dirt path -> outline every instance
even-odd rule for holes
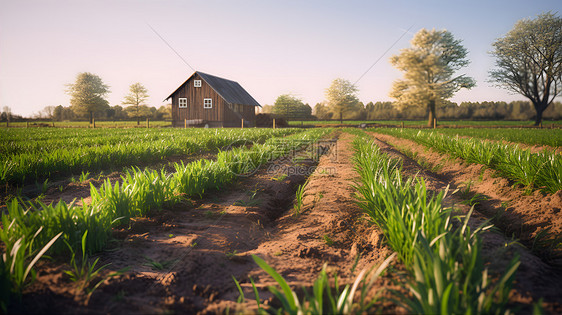
[[[111,280],[93,294],[88,306],[84,306],[84,295],[74,296],[69,280],[62,273],[62,266],[46,268],[24,299],[34,300],[32,311],[46,312],[56,310],[65,313],[157,313],[170,311],[181,313],[215,313],[239,308],[236,302],[239,295],[231,276],[238,278],[246,294],[247,302],[243,307],[250,311],[256,307],[249,281],[250,275],[256,284],[266,305],[273,300],[266,287],[273,284],[273,280],[253,262],[251,255],[261,256],[295,287],[312,285],[325,262],[331,272],[337,272],[343,284],[353,281],[359,270],[383,261],[392,252],[382,243],[382,236],[376,228],[362,220],[361,211],[353,200],[353,190],[350,186],[355,175],[351,159],[351,135],[343,134],[329,153],[316,161],[305,157],[292,160],[278,160],[261,169],[253,176],[246,178],[202,200],[178,205],[161,213],[158,217],[136,219],[131,230],[116,233],[123,241],[113,250],[100,254],[100,263],[111,263],[111,270],[130,267],[128,274]],[[292,211],[296,188],[305,181],[308,174],[312,174],[307,185],[301,215],[295,216]],[[392,278],[400,275],[398,271],[383,278],[377,288],[391,286]],[[382,305],[386,312],[397,312],[396,306]],[[155,262],[165,265],[160,271],[155,266]],[[354,276],[351,270],[357,261],[357,270]]]
[[[435,191],[439,191],[450,185],[452,190],[460,186],[468,179],[475,180],[480,177],[484,178],[479,182],[470,186],[477,191],[498,197],[498,194],[508,194],[514,198],[518,204],[512,202],[499,221],[506,225],[518,223],[520,227],[529,226],[538,220],[549,220],[540,218],[541,214],[533,213],[533,211],[545,213],[554,211],[561,203],[562,192],[545,197],[537,193],[532,196],[525,196],[519,191],[510,190],[506,180],[501,178],[493,178],[490,170],[482,171],[482,166],[474,165],[466,165],[457,160],[452,160],[443,155],[432,151],[411,141],[380,134],[371,133],[382,150],[393,157],[403,159],[404,175],[409,176],[420,176],[424,178],[429,189]],[[516,284],[517,293],[512,300],[521,305],[522,310],[531,311],[530,304],[544,298],[547,302],[547,308],[551,311],[558,313],[562,311],[562,274],[560,270],[546,263],[522,246],[513,246],[514,240],[499,233],[487,232],[484,236],[484,253],[488,261],[491,270],[503,270],[513,255],[518,254],[521,259],[521,265],[517,273]],[[422,167],[415,161],[401,153],[398,148],[407,149],[412,151],[432,165],[440,165],[440,169],[436,174]],[[444,202],[449,205],[453,205],[465,212],[469,211],[469,206],[461,203],[467,199],[459,193],[448,195]],[[492,207],[486,212],[480,212],[473,215],[474,225],[496,214]],[[552,225],[555,229],[559,229],[559,217],[550,217],[550,222],[544,222],[542,226]],[[494,199],[493,197],[481,204],[495,204],[500,205],[503,199]],[[521,214],[514,214],[517,210]],[[525,218],[522,214],[527,214]]]

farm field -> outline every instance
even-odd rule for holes
[[[2,205],[2,222],[1,307],[11,313],[257,313],[267,311],[290,313],[503,313],[562,312],[562,218],[562,158],[556,150],[559,130],[525,130],[523,138],[512,129],[447,129],[430,130],[371,128],[365,130],[348,128],[284,129],[26,129],[0,130],[3,183],[6,187],[60,180],[37,196],[10,200]],[[112,175],[97,179],[85,176],[73,182],[59,179],[111,169]],[[40,168],[32,160],[48,161]]]
[[[14,127],[18,128],[44,126],[48,127],[67,128],[91,128],[89,121],[56,121],[46,120],[40,121],[33,121],[28,123],[24,122],[11,122],[7,125],[11,128]],[[136,121],[109,121],[95,121],[96,128],[146,128],[146,120],[141,120],[138,126]],[[171,121],[155,121],[149,120],[149,127],[171,127]],[[7,127],[5,122],[0,125],[0,127]]]
[[[487,121],[465,120],[450,121],[444,120],[442,121],[438,121],[438,126],[459,127],[465,126],[482,127],[518,127],[522,126],[527,127],[533,127],[534,121],[509,121],[505,120],[497,121]],[[399,127],[403,122],[405,126],[412,127],[423,127],[427,126],[427,120],[421,120],[417,121],[411,120],[344,120],[343,125],[359,125],[363,123],[368,124],[393,125]],[[330,125],[340,125],[340,120],[319,120],[309,121],[292,120],[288,122],[290,126],[311,125],[317,126]],[[558,120],[559,121],[544,121],[543,124],[545,128],[554,125],[557,129],[562,125],[562,121]]]

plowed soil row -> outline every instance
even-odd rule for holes
[[[131,268],[126,275],[113,278],[96,290],[88,301],[84,293],[74,291],[74,286],[62,272],[68,266],[45,263],[36,283],[24,295],[23,311],[75,313],[151,313],[172,311],[182,313],[214,313],[243,308],[249,311],[256,307],[248,278],[253,278],[266,305],[273,301],[266,287],[274,284],[273,280],[253,262],[251,255],[258,255],[267,261],[294,287],[311,286],[325,262],[330,272],[338,273],[342,284],[353,281],[359,270],[382,261],[392,253],[384,244],[380,232],[362,219],[360,210],[354,201],[351,185],[355,175],[351,161],[351,135],[344,133],[327,155],[316,161],[304,158],[278,160],[262,168],[253,176],[241,179],[230,187],[204,199],[178,205],[172,209],[166,209],[157,217],[137,219],[130,230],[115,234],[123,240],[113,250],[99,254],[100,263],[111,263],[110,269]],[[292,212],[295,190],[311,173],[301,214],[296,217]],[[241,306],[236,303],[239,294],[231,276],[240,280],[248,302]],[[380,281],[379,287],[388,286],[399,273],[395,273]],[[167,263],[167,267],[157,271],[149,261]],[[385,311],[396,312],[396,306],[382,305]],[[355,274],[350,273],[357,262]]]
[[[479,165],[469,165],[458,159],[452,159],[445,155],[433,151],[412,141],[381,134],[371,133],[377,144],[386,152],[392,156],[403,160],[404,174],[410,176],[420,176],[424,178],[429,189],[439,191],[449,186],[451,191],[464,186],[470,181],[473,193],[468,195],[458,192],[445,198],[446,203],[466,212],[471,208],[465,203],[477,192],[486,197],[476,208],[477,212],[473,217],[475,222],[481,222],[494,217],[493,223],[501,230],[497,232],[487,232],[484,236],[484,244],[485,254],[492,270],[502,271],[515,253],[521,257],[521,262],[516,279],[516,292],[513,301],[525,310],[531,311],[530,304],[544,298],[547,302],[547,309],[558,313],[562,311],[562,274],[560,269],[552,265],[552,261],[545,261],[543,254],[539,256],[522,246],[518,246],[514,234],[529,241],[539,228],[551,227],[553,231],[559,231],[562,219],[556,215],[562,206],[562,192],[546,196],[539,192],[529,196],[525,194],[523,189],[514,189],[506,179],[499,177],[491,170]],[[425,169],[412,159],[401,153],[399,149],[413,152],[427,164]],[[427,168],[438,169],[434,173]],[[509,202],[509,207],[505,208],[505,202]]]

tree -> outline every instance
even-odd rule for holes
[[[86,72],[77,74],[76,81],[74,84],[67,84],[68,88],[66,92],[71,96],[71,107],[74,112],[75,113],[80,116],[89,116],[90,123],[93,123],[94,113],[102,110],[108,107],[108,101],[104,98],[109,92],[109,86],[105,85],[100,77],[94,74]]]
[[[322,103],[317,103],[314,108],[314,114],[317,118],[321,120],[324,119],[331,119],[332,117],[332,113],[330,113],[326,105]]]
[[[162,119],[167,120],[172,119],[172,105],[170,104],[166,104],[168,105],[163,105],[158,108],[157,112],[159,116],[159,119]]]
[[[425,106],[429,112],[428,123],[429,127],[436,116],[436,105],[444,100],[451,98],[461,88],[471,89],[475,85],[475,81],[471,78],[464,75],[452,76],[456,71],[468,65],[469,61],[466,59],[467,51],[461,44],[461,40],[455,40],[452,34],[444,29],[440,31],[421,29],[411,40],[411,48],[402,49],[399,55],[392,56],[390,60],[391,64],[400,70],[405,72],[404,79],[395,81],[389,96],[396,99],[399,107],[416,106]]]
[[[280,117],[287,119],[303,119],[310,118],[312,110],[308,104],[304,104],[302,100],[292,95],[288,94],[283,94],[278,97],[275,102],[272,109],[272,113]]]
[[[55,106],[46,106],[39,115],[40,115],[41,118],[45,118],[54,120],[55,118],[54,114],[55,112]]]
[[[326,95],[328,106],[331,112],[338,116],[343,124],[343,114],[347,112],[352,111],[357,108],[359,101],[356,95],[358,91],[357,87],[347,80],[338,78],[331,82],[332,83],[326,91]]]
[[[493,43],[494,50],[490,53],[496,58],[497,69],[490,71],[490,76],[493,81],[497,82],[499,86],[516,93],[521,94],[531,101],[536,111],[535,126],[541,123],[544,110],[551,104],[562,89],[562,19],[549,12],[540,15],[534,20],[524,19],[517,22],[511,31]]]
[[[142,106],[146,107],[146,101],[149,96],[145,87],[140,83],[135,83],[130,86],[130,91],[128,95],[126,95],[124,101],[121,103],[124,105],[128,105],[134,108],[134,110],[127,110],[130,117],[137,117],[137,125],[141,124],[140,123],[140,118],[149,115],[144,107],[143,109]]]
[[[0,114],[0,120],[3,121],[11,121],[12,116],[11,109],[9,106],[4,106],[2,111]]]

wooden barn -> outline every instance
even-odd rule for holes
[[[256,106],[262,107],[241,85],[236,82],[201,72],[196,71],[182,84],[164,100],[172,99],[172,114],[173,126],[182,126],[235,127],[241,127],[243,122],[245,127],[255,126],[255,110]]]

